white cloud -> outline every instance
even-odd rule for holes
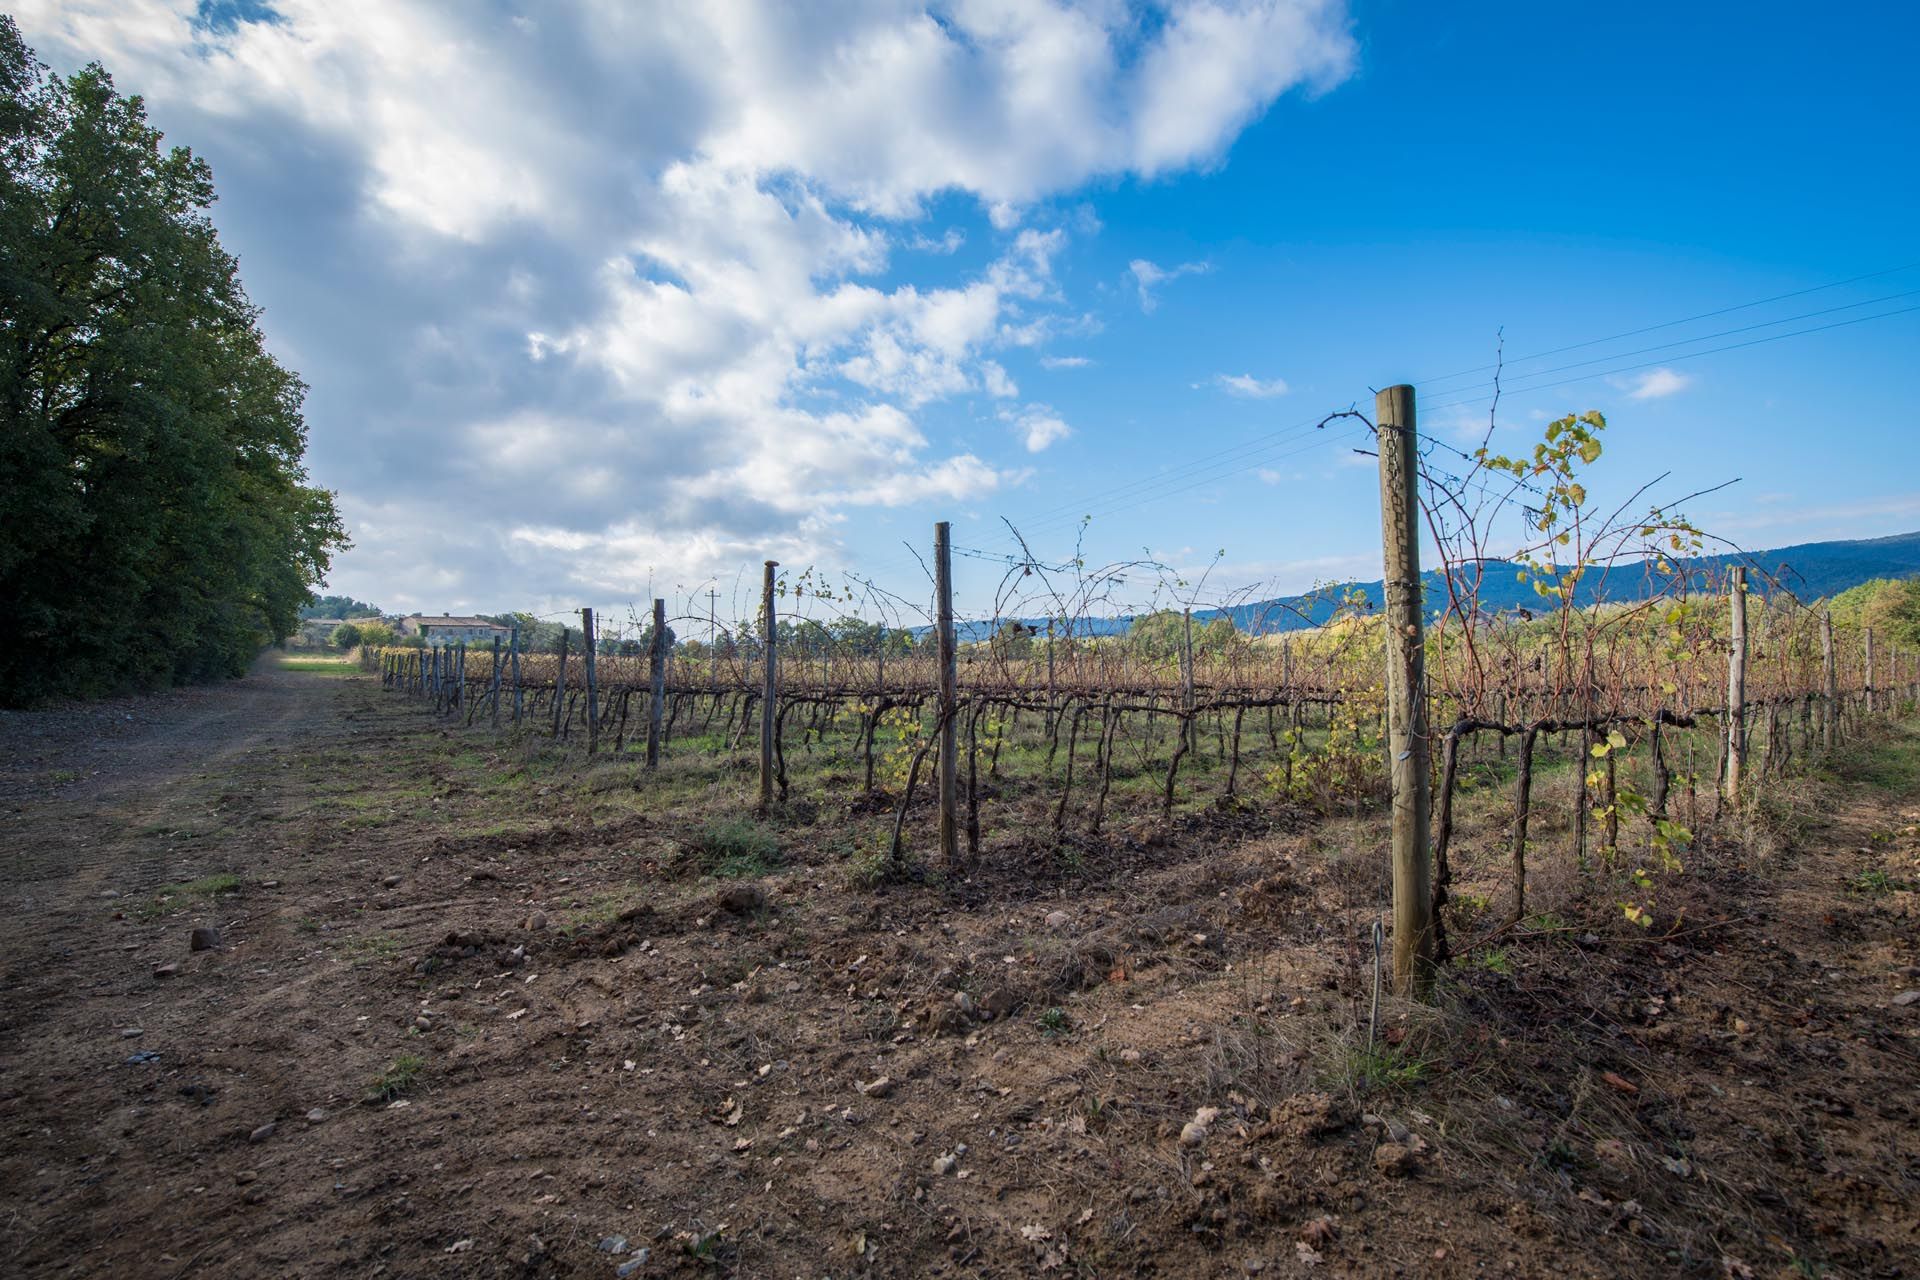
[[[1243,398],[1260,399],[1274,398],[1287,394],[1289,388],[1284,379],[1276,378],[1263,380],[1247,374],[1233,375],[1220,374],[1213,379],[1214,384],[1231,395]]]
[[[1146,259],[1134,259],[1129,264],[1129,272],[1137,289],[1140,306],[1143,312],[1151,313],[1158,305],[1158,287],[1185,275],[1206,274],[1211,270],[1211,264],[1204,262],[1189,262],[1165,269]]]
[[[1091,366],[1093,362],[1090,358],[1082,356],[1058,356],[1048,355],[1040,357],[1040,363],[1042,367],[1050,370],[1071,369],[1083,368]]]
[[[1000,414],[1001,419],[1013,425],[1028,452],[1037,453],[1072,435],[1072,429],[1048,405],[1030,404],[1017,411],[1003,410]]]
[[[552,4],[518,15],[498,4],[397,0],[278,0],[259,16],[206,19],[197,0],[16,0],[13,10],[41,56],[64,70],[98,57],[171,134],[214,160],[222,234],[242,256],[271,341],[308,377],[315,477],[340,490],[357,540],[335,583],[432,607],[635,590],[658,572],[697,576],[770,554],[804,560],[829,548],[846,509],[976,499],[1018,482],[1021,472],[928,436],[919,411],[947,396],[1019,394],[993,353],[1099,329],[1069,305],[1053,268],[1070,235],[1096,235],[1100,220],[1083,202],[1052,226],[1047,202],[1107,176],[1160,175],[1216,163],[1239,131],[1282,92],[1320,90],[1351,73],[1355,47],[1339,0],[1174,0],[1149,12],[1115,0],[960,1],[934,14],[904,0],[844,6]],[[934,200],[959,194],[993,226],[999,255],[972,275],[953,270],[965,233],[919,223]],[[1037,453],[1071,433],[1051,409],[1027,405],[1015,417],[1022,447]],[[1142,258],[1131,271],[1144,310],[1164,284],[1207,264],[1160,268]],[[421,448],[452,433],[462,450]]]
[[[1632,377],[1612,380],[1615,386],[1626,391],[1633,400],[1644,400],[1663,398],[1677,393],[1687,388],[1693,381],[1691,377],[1663,366]]]

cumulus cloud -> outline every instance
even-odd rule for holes
[[[1151,313],[1158,305],[1158,287],[1183,276],[1208,273],[1212,266],[1205,262],[1188,262],[1169,268],[1164,268],[1147,259],[1134,259],[1129,264],[1128,270],[1137,290],[1140,308],[1144,312]]]
[[[1208,167],[1280,93],[1318,91],[1350,74],[1355,47],[1339,0],[1174,0],[1144,8],[1114,1],[956,4],[936,14],[903,0],[838,5],[628,6],[582,1],[525,9],[434,0],[275,0],[271,6],[208,6],[197,0],[15,0],[23,33],[57,69],[99,58],[170,134],[212,160],[223,197],[215,215],[265,313],[269,342],[307,378],[315,478],[339,489],[356,541],[334,584],[394,606],[450,607],[625,598],[651,588],[655,573],[690,580],[768,556],[803,562],[829,553],[848,510],[980,499],[1019,481],[1017,462],[929,435],[927,407],[963,394],[1017,399],[1002,353],[1099,328],[1065,296],[1054,265],[1072,238],[1098,234],[1099,218],[1081,203],[1057,226],[1048,205],[1099,179]],[[956,195],[980,213],[993,240],[985,266],[958,270],[965,231],[926,226],[933,203]],[[1018,448],[1038,453],[1071,433],[1049,408],[1013,411]],[[1145,310],[1160,286],[1205,264],[1161,268],[1142,259],[1130,271]]]
[[[1660,367],[1632,377],[1614,380],[1614,385],[1626,391],[1630,398],[1637,400],[1646,400],[1662,398],[1678,393],[1691,385],[1693,378],[1665,367]]]
[[[1083,368],[1091,366],[1093,362],[1090,358],[1083,356],[1046,355],[1039,358],[1042,367],[1050,370],[1071,369]]]
[[[1248,374],[1231,375],[1219,374],[1213,380],[1213,384],[1230,395],[1243,398],[1258,399],[1274,398],[1287,394],[1289,388],[1284,379],[1276,378],[1263,380]]]
[[[1068,424],[1058,416],[1050,406],[1039,404],[1030,404],[1017,411],[1003,410],[1000,415],[1001,420],[1011,423],[1029,453],[1038,453],[1073,434]]]

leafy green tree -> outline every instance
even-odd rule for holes
[[[330,635],[330,642],[336,647],[343,649],[355,648],[363,643],[364,637],[360,627],[350,622],[344,622],[334,628]]]
[[[323,618],[355,619],[365,617],[379,617],[382,612],[378,607],[355,599],[349,596],[335,595],[315,596],[311,602],[302,608],[299,615],[302,619]]]
[[[1175,657],[1184,649],[1185,619],[1182,613],[1169,610],[1160,610],[1136,616],[1131,622],[1127,634],[1128,641],[1141,656],[1152,659],[1163,659]]]
[[[375,621],[366,621],[355,624],[360,632],[359,643],[372,648],[383,648],[394,645],[395,634],[392,628],[383,622]]]
[[[1877,635],[1893,643],[1905,646],[1920,646],[1920,577],[1900,579],[1877,579],[1862,583],[1834,596],[1829,607],[1835,626],[1849,630],[1873,629]]]
[[[87,694],[240,674],[263,644],[286,637],[346,536],[330,494],[305,483],[303,384],[266,351],[253,307],[205,212],[215,197],[209,168],[184,148],[164,149],[138,98],[122,96],[98,64],[61,79],[34,59],[12,19],[0,15],[0,601],[0,703],[21,704],[55,694]]]

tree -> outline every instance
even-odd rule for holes
[[[373,648],[384,648],[394,645],[395,634],[392,628],[383,622],[375,621],[366,621],[355,624],[360,632],[359,644]]]
[[[364,639],[362,629],[351,622],[343,622],[332,630],[329,641],[336,647],[343,649],[355,648],[362,644]]]
[[[310,603],[301,608],[299,616],[303,619],[324,618],[355,619],[365,617],[379,617],[383,611],[376,606],[342,595],[313,596]]]
[[[1920,578],[1870,580],[1833,596],[1830,607],[1835,625],[1846,630],[1871,628],[1881,637],[1897,645],[1920,646]]]
[[[29,51],[12,20],[0,15],[0,600],[0,703],[21,704],[55,694],[86,694],[241,674],[262,645],[289,634],[334,553],[348,544],[331,495],[305,483],[303,384],[266,351],[254,308],[205,213],[215,196],[209,168],[183,147],[163,150],[138,97],[123,97],[98,64],[65,78],[50,76]]]

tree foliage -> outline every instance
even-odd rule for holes
[[[1871,628],[1883,639],[1898,645],[1920,646],[1920,577],[1900,579],[1874,579],[1838,593],[1831,601],[1831,615],[1837,628],[1856,631]]]
[[[49,75],[28,50],[12,20],[0,15],[0,599],[7,601],[0,647],[0,701],[19,704],[55,694],[87,694],[239,674],[263,643],[289,634],[334,551],[348,545],[330,494],[304,483],[303,383],[266,351],[253,307],[205,212],[215,198],[209,167],[182,147],[163,149],[138,97],[122,96],[98,64],[65,78]]]
[[[323,595],[313,597],[310,602],[300,609],[299,615],[302,619],[327,618],[352,619],[367,617],[379,617],[383,611],[376,606],[344,595]]]

